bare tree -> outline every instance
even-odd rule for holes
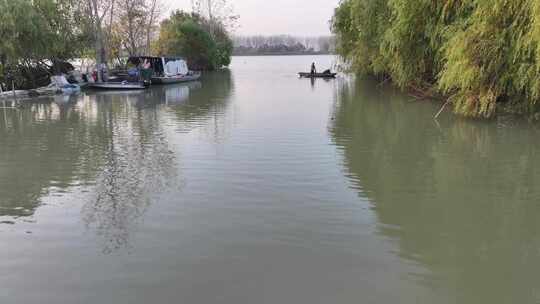
[[[163,11],[161,3],[157,0],[149,0],[148,11],[148,21],[146,25],[146,36],[145,53],[148,54],[150,53],[152,36],[157,27],[156,25],[159,18]]]
[[[213,26],[219,23],[226,27],[228,30],[232,30],[236,27],[239,16],[234,13],[234,9],[232,5],[228,0],[192,0],[193,12],[203,16],[207,17],[210,22],[210,25]]]
[[[160,0],[117,0],[118,4],[116,14],[116,29],[120,34],[123,46],[129,55],[138,55],[142,52],[149,53],[152,39],[157,27],[157,22],[162,12],[162,6]]]
[[[106,65],[107,61],[105,47],[105,42],[104,38],[103,27],[104,19],[111,8],[114,2],[115,1],[103,0],[86,0],[85,3],[83,1],[83,12],[85,12],[89,19],[91,28],[93,32],[94,36],[94,43],[96,55],[96,61],[98,78],[98,82],[103,82],[102,73],[104,65]]]

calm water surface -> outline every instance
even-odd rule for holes
[[[153,88],[145,92],[88,92],[77,97],[42,100],[19,111],[0,110],[0,303],[130,303],[307,303],[540,303],[540,131],[532,124],[503,118],[495,122],[472,122],[445,115],[436,122],[432,119],[439,106],[426,102],[412,102],[409,97],[368,80],[341,78],[332,81],[297,79],[295,72],[308,69],[313,57],[236,57],[230,70],[208,74],[198,83]],[[320,69],[331,66],[334,57],[315,57]]]

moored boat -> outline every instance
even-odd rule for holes
[[[135,66],[148,66],[144,70],[150,72],[149,78],[150,78],[152,84],[169,84],[196,81],[202,76],[200,72],[189,71],[187,63],[183,58],[177,57],[159,57],[139,56],[137,57],[130,57],[128,61]]]
[[[147,88],[147,86],[142,82],[128,82],[124,81],[122,82],[107,82],[89,83],[88,86],[90,88],[104,90],[142,90]]]
[[[186,75],[165,76],[161,77],[157,76],[151,78],[152,84],[168,84],[186,82],[194,81],[198,80],[201,76],[201,72],[190,72]]]
[[[79,93],[81,90],[81,86],[78,84],[72,84],[68,82],[65,76],[62,75],[58,76],[51,76],[51,82],[48,86],[40,87],[35,89],[25,90],[19,90],[3,92],[0,88],[0,99],[4,98],[11,99],[22,99],[40,97],[44,96],[65,95],[70,95]]]
[[[335,78],[337,74],[338,73],[314,73],[304,72],[300,72],[299,75],[300,77],[307,78]]]

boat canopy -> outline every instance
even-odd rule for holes
[[[187,63],[183,58],[179,57],[163,57],[141,56],[133,56],[128,59],[128,63],[129,62],[137,66],[146,60],[150,63],[152,69],[155,75],[160,76],[168,76],[185,75],[189,72],[188,68]]]
[[[149,62],[154,73],[159,74],[164,74],[164,69],[163,58],[159,57],[143,56],[133,56],[128,59],[128,62],[133,64],[136,66],[138,66],[145,61],[145,60]]]
[[[185,61],[181,59],[177,59],[175,60],[171,60],[165,63],[165,74],[166,76],[187,75],[189,71],[188,68],[186,61]]]

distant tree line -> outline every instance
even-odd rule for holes
[[[50,75],[62,72],[69,68],[67,61],[80,58],[89,58],[95,62],[95,69],[99,71],[120,61],[122,57],[141,55],[170,55],[187,57],[189,65],[198,69],[215,69],[229,64],[232,51],[232,44],[228,29],[233,27],[238,17],[234,15],[226,0],[193,0],[193,13],[177,11],[172,13],[170,18],[163,20],[164,9],[161,0],[0,0],[0,81],[4,88],[10,88],[13,79],[16,88],[33,88],[48,84]]]
[[[310,37],[296,37],[288,35],[276,35],[274,36],[235,36],[233,39],[235,55],[278,55],[301,54],[329,54],[335,52],[335,40],[333,36]]]
[[[419,96],[443,95],[457,114],[474,117],[494,117],[500,110],[524,113],[531,113],[539,110],[540,92],[540,0],[463,0],[459,1],[449,0],[434,1],[414,0],[341,0],[333,19],[333,30],[337,37],[337,51],[347,60],[354,71],[377,76],[384,80],[390,80],[401,88]]]

